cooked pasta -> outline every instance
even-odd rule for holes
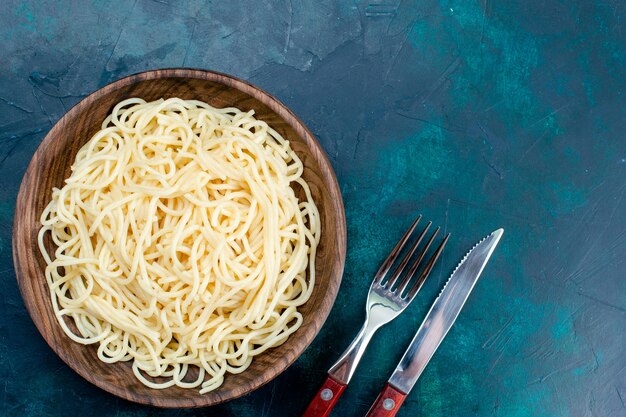
[[[102,128],[79,150],[63,187],[52,189],[52,199],[41,216],[39,246],[47,265],[45,273],[54,310],[60,326],[71,339],[82,344],[97,344],[98,359],[108,363],[131,361],[135,376],[148,387],[165,388],[175,385],[185,388],[199,387],[202,394],[220,387],[226,373],[239,373],[248,368],[254,356],[283,343],[303,322],[298,308],[309,299],[315,283],[315,255],[320,236],[320,218],[308,185],[302,177],[303,165],[287,140],[251,112],[232,108],[215,108],[204,102],[174,98],[149,102],[133,97],[118,104],[102,124]],[[188,372],[194,366],[200,371]]]

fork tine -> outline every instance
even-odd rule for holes
[[[436,262],[440,256],[450,236],[450,233],[448,233],[443,240],[431,258],[413,286],[409,291],[407,295],[407,300],[411,301],[419,291],[432,270]]]
[[[398,257],[402,249],[408,240],[422,217],[422,215],[419,215],[402,237],[395,246],[387,258],[380,267],[374,278],[373,283],[380,283]]]
[[[402,280],[398,286],[395,293],[401,296],[407,287],[411,279],[416,272],[420,265],[430,246],[439,232],[440,228],[441,227],[437,227],[420,253],[418,254],[417,258],[411,266],[409,270]]]
[[[391,276],[385,284],[385,287],[391,290],[397,281],[399,277],[406,267],[422,240],[424,236],[427,232],[432,223],[430,220],[417,239],[411,247]]]

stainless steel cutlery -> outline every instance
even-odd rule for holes
[[[360,331],[341,357],[329,370],[327,378],[302,417],[327,417],[349,382],[368,344],[376,330],[399,315],[415,297],[434,266],[449,238],[449,234],[444,237],[415,280],[412,280],[438,232],[438,227],[422,248],[418,249],[430,226],[430,221],[419,234],[390,276],[385,279],[413,234],[420,220],[419,216],[393,249],[376,274],[370,287],[366,307],[366,319]],[[366,417],[394,417],[426,366],[454,323],[503,234],[503,229],[498,229],[476,244],[459,263],[434,302],[400,362],[369,411]]]

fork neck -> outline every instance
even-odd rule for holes
[[[348,384],[355,371],[356,368],[373,334],[384,324],[371,319],[368,313],[366,321],[353,341],[340,358],[329,370],[329,375],[339,383]]]

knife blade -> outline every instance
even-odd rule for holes
[[[401,404],[419,378],[427,364],[454,323],[503,234],[503,229],[498,229],[477,243],[464,257],[451,275],[431,307],[425,318],[380,396],[370,410],[366,416],[394,416]]]

